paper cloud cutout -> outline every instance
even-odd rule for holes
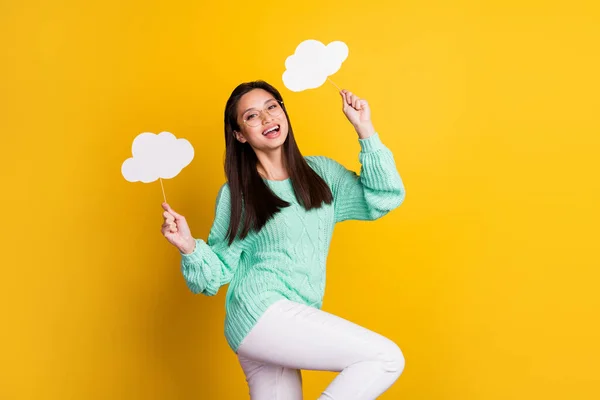
[[[340,41],[335,41],[330,43],[326,46],[318,40],[307,40],[300,43],[297,47],[294,54],[288,57],[285,62],[286,71],[284,72],[282,77],[284,85],[289,89],[296,92],[319,87],[326,81],[329,76],[337,72],[348,56],[348,46],[344,43]]]
[[[132,153],[133,157],[126,159],[123,163],[121,169],[122,174],[127,181],[134,182],[140,181],[144,183],[153,182],[160,178],[167,179],[175,177],[185,167],[191,162],[194,156],[194,149],[190,142],[185,139],[177,139],[171,132],[162,132],[157,135],[155,134],[146,132],[138,135],[134,140],[132,146]]]

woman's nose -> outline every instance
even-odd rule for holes
[[[263,125],[269,123],[271,120],[272,122],[273,117],[269,114],[265,112],[263,112],[262,114],[261,112],[262,122],[263,120]]]

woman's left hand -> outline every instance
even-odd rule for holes
[[[375,131],[371,121],[371,114],[368,102],[365,100],[360,98],[347,90],[342,90],[340,93],[343,103],[343,112],[356,130],[360,138],[366,138],[375,133]]]

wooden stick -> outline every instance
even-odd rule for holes
[[[167,202],[166,199],[166,197],[163,184],[162,179],[163,178],[158,178],[160,179],[161,189],[162,187],[163,196],[165,203]]]
[[[338,85],[336,85],[328,76],[327,80],[333,85],[341,92],[341,90]]]

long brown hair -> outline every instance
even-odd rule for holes
[[[333,198],[330,188],[322,178],[310,167],[302,155],[295,140],[289,116],[281,95],[278,90],[266,82],[262,81],[254,81],[240,84],[232,92],[226,104],[224,116],[226,152],[225,165],[225,171],[231,195],[231,207],[230,224],[227,237],[230,245],[237,235],[242,239],[246,237],[251,230],[258,232],[276,213],[291,204],[274,194],[259,174],[257,168],[258,158],[249,143],[240,143],[233,133],[240,130],[237,120],[237,105],[243,95],[255,89],[262,89],[270,93],[281,104],[288,122],[288,135],[283,145],[284,165],[288,173],[298,203],[307,210],[321,207],[322,203],[331,204]]]

